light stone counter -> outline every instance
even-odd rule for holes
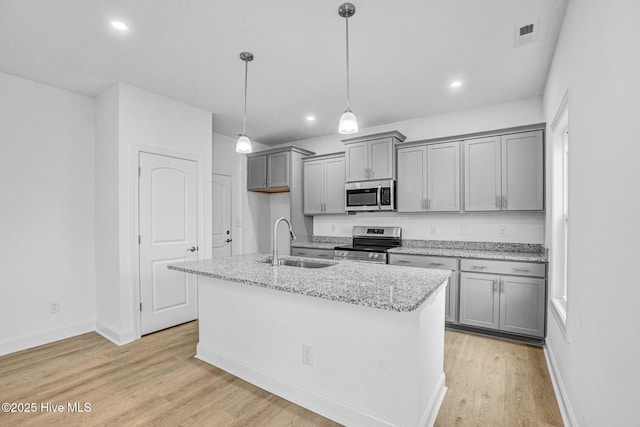
[[[542,253],[511,252],[499,251],[460,249],[447,249],[419,247],[399,247],[397,248],[389,249],[388,253],[417,255],[436,256],[498,260],[532,262],[547,262],[547,255]]]
[[[265,262],[271,256],[264,254],[251,254],[211,260],[173,264],[168,267],[174,270],[297,294],[397,312],[406,312],[415,310],[440,286],[444,283],[451,274],[449,270],[419,269],[390,265],[347,261],[321,261],[317,259],[283,256],[279,259],[292,259],[334,264],[324,268],[307,268],[283,266],[274,267]]]

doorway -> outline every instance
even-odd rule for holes
[[[143,335],[193,320],[197,318],[197,278],[193,275],[167,269],[168,264],[184,261],[196,261],[198,257],[197,207],[198,203],[197,178],[197,161],[144,152],[140,152],[138,161],[139,167],[139,248],[140,318],[141,334]]]
[[[227,174],[219,173],[213,173],[212,178],[212,254],[213,258],[218,258],[227,257],[232,255],[232,242],[233,238],[231,225],[232,221],[232,199],[231,195],[232,183],[232,176]]]

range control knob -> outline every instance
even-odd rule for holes
[[[369,253],[368,256],[369,259],[372,259],[374,254],[373,253]]]

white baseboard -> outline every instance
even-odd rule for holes
[[[96,325],[95,321],[84,321],[64,326],[36,332],[0,341],[0,356],[35,347],[89,332],[95,331]]]
[[[215,366],[265,390],[341,424],[352,426],[381,427],[392,427],[392,423],[378,418],[361,410],[337,401],[296,384],[282,380],[253,366],[251,366],[198,344],[196,358]],[[423,417],[426,423],[420,425],[432,425],[436,418],[446,390],[443,375],[432,395],[432,404]]]
[[[446,382],[446,377],[443,371],[439,379],[431,397],[428,405],[420,422],[419,426],[424,427],[430,427],[434,426],[447,391]]]
[[[561,415],[563,422],[566,427],[578,427],[578,425],[573,411],[571,406],[554,357],[548,345],[545,345],[544,352],[547,365]]]
[[[95,331],[102,336],[117,345],[120,346],[127,344],[134,341],[134,334],[132,329],[128,329],[124,331],[120,331],[102,322],[97,322],[96,325]]]

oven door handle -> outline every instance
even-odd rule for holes
[[[381,190],[382,186],[380,185],[378,185],[377,190],[377,202],[378,210],[381,210]]]

